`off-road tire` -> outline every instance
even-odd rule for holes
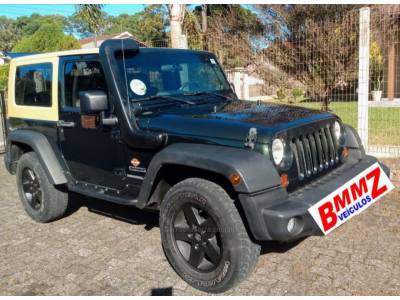
[[[167,193],[161,204],[160,211],[160,229],[163,248],[167,258],[174,269],[188,284],[200,290],[212,293],[221,293],[235,286],[245,278],[252,272],[257,262],[260,252],[260,246],[252,242],[248,235],[240,215],[232,200],[223,188],[212,182],[203,179],[195,178],[191,178],[183,181],[172,187]],[[210,211],[215,218],[218,227],[219,235],[222,246],[220,252],[221,258],[219,263],[213,270],[205,272],[195,268],[185,258],[177,245],[175,233],[176,229],[174,222],[175,217],[186,203],[194,203],[205,210]]]
[[[57,219],[63,216],[68,206],[68,193],[57,189],[50,181],[35,152],[27,152],[21,156],[17,164],[16,177],[18,191],[20,199],[27,214],[34,220],[41,223],[49,222]],[[30,205],[25,195],[23,185],[22,183],[24,170],[32,170],[37,177],[41,191],[41,202],[39,208],[35,209]]]

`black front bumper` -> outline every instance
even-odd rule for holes
[[[362,159],[355,159],[350,156],[349,159],[340,166],[324,176],[291,193],[287,193],[283,188],[279,187],[274,188],[255,194],[243,194],[239,195],[239,199],[246,216],[247,222],[254,239],[261,241],[271,240],[284,241],[294,240],[303,237],[311,235],[322,235],[321,230],[307,211],[310,207],[367,168],[379,160],[371,156],[366,156]],[[287,229],[290,218],[294,218],[294,228],[291,233]],[[380,163],[385,173],[389,176],[390,171],[388,167]]]

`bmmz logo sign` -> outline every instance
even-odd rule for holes
[[[363,211],[373,203],[393,189],[393,185],[378,163],[375,163],[341,187],[324,198],[311,207],[308,210],[325,235],[339,226],[349,219]]]

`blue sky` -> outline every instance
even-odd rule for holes
[[[75,4],[9,4],[0,4],[0,15],[6,16],[14,19],[20,16],[29,15],[33,13],[38,13],[43,15],[52,14],[59,14],[64,16],[68,16],[72,15],[75,11]],[[123,13],[133,14],[144,9],[144,4],[106,4],[103,9],[110,15],[118,15]]]

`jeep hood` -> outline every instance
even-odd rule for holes
[[[142,126],[148,129],[165,132],[169,135],[192,137],[198,139],[204,138],[210,140],[224,140],[239,141],[243,142],[249,132],[250,128],[257,128],[258,136],[257,143],[268,143],[271,137],[277,133],[286,129],[320,121],[329,118],[334,118],[335,114],[301,107],[269,103],[258,104],[252,101],[235,101],[224,106],[206,105],[200,105],[193,107],[174,109],[158,113],[145,119],[139,119]]]

